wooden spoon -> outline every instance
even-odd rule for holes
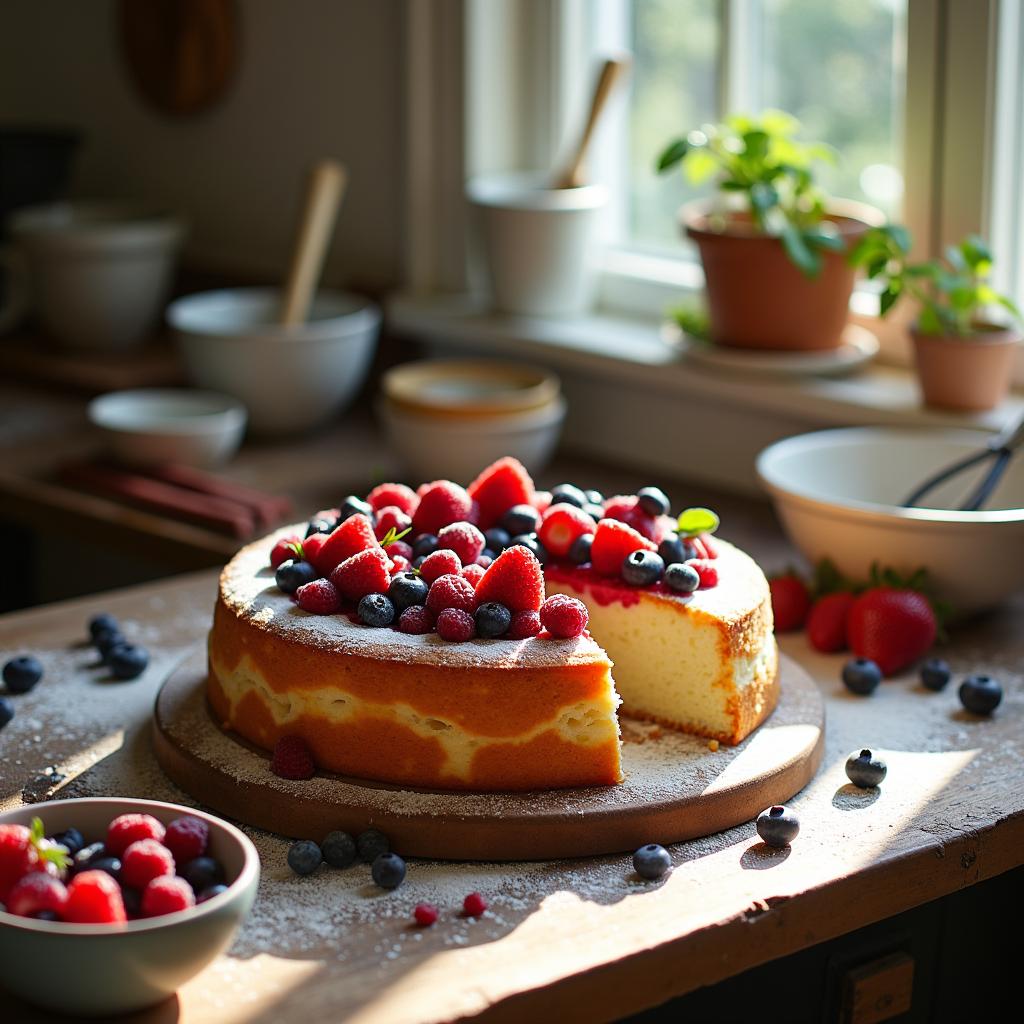
[[[583,169],[584,159],[597,123],[607,102],[617,83],[629,68],[630,62],[626,59],[606,59],[603,65],[595,86],[587,119],[580,139],[571,160],[565,168],[555,179],[555,188],[575,188],[586,184]]]
[[[307,183],[304,209],[296,237],[281,306],[280,321],[281,325],[296,325],[306,321],[313,296],[321,274],[323,263],[347,180],[346,169],[334,160],[323,160],[312,166]]]

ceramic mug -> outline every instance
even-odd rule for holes
[[[8,271],[6,293],[0,311],[0,329],[14,327],[29,306],[35,309],[47,330],[65,347],[78,350],[111,351],[125,350],[145,340],[158,323],[174,269],[176,256],[185,232],[181,222],[169,214],[134,203],[111,201],[56,203],[24,208],[12,215],[9,226],[13,246],[3,252],[2,259]]]

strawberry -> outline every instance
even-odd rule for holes
[[[485,573],[485,567],[474,563],[463,568],[462,573],[463,578],[467,579],[475,589]]]
[[[657,516],[652,516],[646,512],[638,504],[633,508],[627,511],[622,515],[621,520],[648,539],[657,543],[664,531]]]
[[[321,578],[300,586],[293,596],[296,603],[301,609],[314,614],[332,614],[341,611],[341,597],[337,590],[329,580]]]
[[[486,571],[475,588],[475,607],[490,601],[494,601],[504,605],[512,612],[527,610],[539,611],[544,598],[544,581],[542,569],[535,555],[523,545],[513,545],[500,554]]]
[[[21,825],[0,825],[0,902],[6,902],[9,891],[23,875],[40,868],[36,849],[32,842],[29,828]]]
[[[284,561],[295,558],[303,558],[301,538],[293,533],[279,539],[274,545],[270,554],[270,566],[276,570]]]
[[[324,533],[315,533],[304,539],[302,543],[304,558],[312,564],[314,559],[318,558],[320,551],[328,538],[328,534]]]
[[[635,550],[656,550],[654,543],[627,525],[614,519],[606,518],[597,523],[591,548],[591,562],[595,571],[604,575],[618,577],[623,561]]]
[[[392,553],[392,549],[397,545],[392,545],[386,550],[392,562],[392,575],[410,571],[412,567],[411,560],[402,554]]]
[[[411,517],[397,506],[386,506],[377,511],[375,526],[375,537],[382,542],[392,529],[396,536],[405,532],[411,527]]]
[[[386,593],[390,584],[390,560],[380,547],[358,552],[345,560],[330,573],[330,580],[342,598],[355,602],[370,593]]]
[[[420,502],[413,516],[412,523],[414,536],[424,533],[437,534],[442,527],[461,521],[471,521],[473,517],[473,500],[461,486],[450,481],[434,481],[428,485],[421,495]]]
[[[847,649],[847,622],[849,611],[854,601],[853,595],[846,592],[838,592],[823,596],[813,604],[807,617],[806,624],[807,637],[812,647],[823,653],[835,653]]]
[[[351,516],[338,526],[315,552],[306,551],[307,558],[323,575],[329,575],[334,568],[352,556],[362,551],[379,547],[372,525],[366,515],[356,514]]]
[[[506,456],[486,467],[467,488],[467,495],[479,504],[479,524],[482,529],[488,529],[496,524],[506,510],[517,504],[531,504],[535,493],[534,484],[525,468],[515,458]]]
[[[438,534],[438,549],[442,550],[446,549],[455,552],[464,566],[474,563],[485,547],[485,539],[483,534],[477,526],[467,522],[459,522],[443,527]]]
[[[121,924],[127,921],[120,884],[106,872],[98,870],[87,870],[74,876],[67,887],[67,900],[64,907],[63,920],[72,923],[100,923]]]
[[[811,600],[808,588],[801,578],[794,573],[790,572],[771,578],[769,583],[775,630],[781,632],[798,630],[803,626],[810,608]],[[692,542],[701,538],[690,538]]]
[[[708,533],[705,533],[696,538],[700,540],[705,550],[707,558],[714,559],[718,558],[719,552],[717,542],[715,542],[712,535]]]
[[[272,772],[282,778],[293,780],[303,780],[312,778],[316,770],[312,754],[307,744],[301,737],[294,735],[287,735],[280,738],[274,746],[270,767]]]
[[[374,488],[366,497],[366,501],[375,512],[389,506],[396,506],[411,517],[419,504],[419,499],[416,493],[406,485],[398,483],[383,483]]]
[[[850,648],[857,657],[870,659],[878,665],[884,675],[888,676],[911,664],[929,650],[936,638],[937,624],[934,613],[927,599],[917,591],[886,586],[880,586],[869,589],[857,597],[850,608],[847,621],[847,632]]]
[[[697,571],[700,580],[698,588],[705,589],[716,586],[719,581],[718,569],[712,560],[701,558],[689,559],[685,564],[689,565]]]
[[[581,509],[567,504],[557,504],[548,508],[543,514],[538,532],[539,538],[548,552],[558,557],[565,557],[572,545],[579,536],[588,533],[592,534],[596,528],[596,524],[592,517]]]
[[[534,493],[533,500],[529,503],[542,515],[551,505],[551,492],[546,490],[539,490]]]

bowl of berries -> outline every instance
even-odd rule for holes
[[[134,1011],[165,999],[228,947],[254,902],[260,871],[258,854],[250,841],[234,826],[201,811],[162,802],[113,797],[72,799],[25,806],[0,814],[0,987],[44,1008],[66,1013],[101,1016]],[[60,984],[54,984],[53,965],[60,964]]]

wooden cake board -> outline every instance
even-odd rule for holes
[[[824,702],[813,680],[793,660],[780,656],[781,694],[778,706],[766,721],[739,745],[710,751],[707,740],[623,719],[623,784],[614,786],[515,793],[477,793],[413,790],[323,773],[307,781],[282,780],[270,771],[268,754],[216,725],[205,699],[206,650],[197,650],[168,678],[156,699],[153,740],[158,761],[170,779],[203,805],[243,823],[291,837],[320,839],[336,828],[355,834],[373,826],[384,831],[402,855],[455,860],[538,860],[629,851],[652,841],[666,844],[712,834],[750,820],[768,806],[788,800],[808,783],[820,765],[824,744]]]

